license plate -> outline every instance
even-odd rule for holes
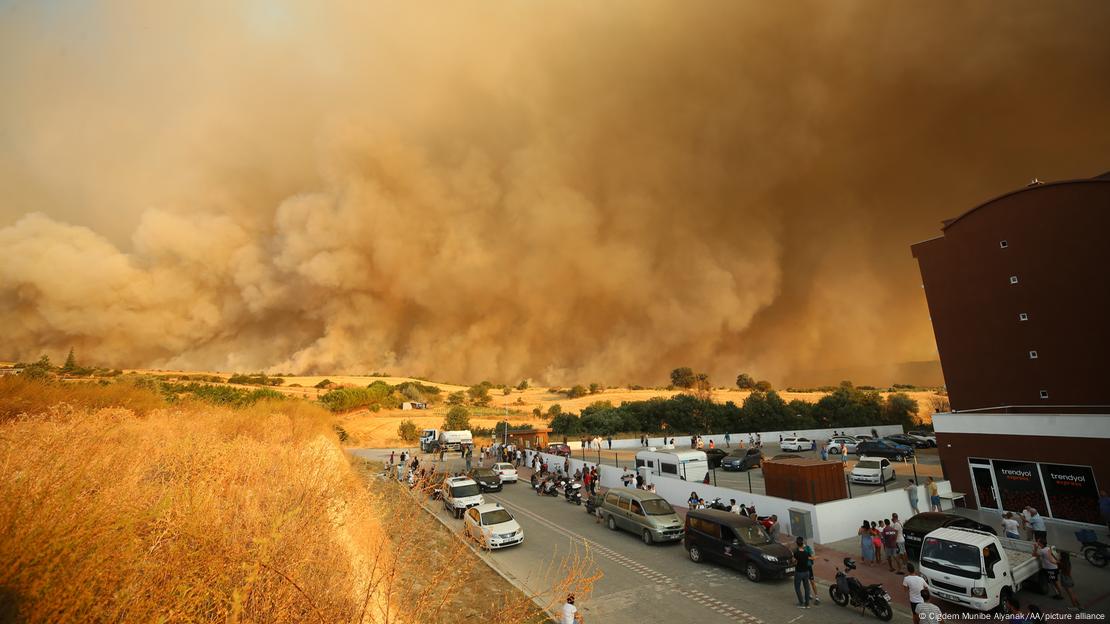
[[[793,573],[795,570],[795,568],[793,567],[789,567],[785,569],[785,573]]]

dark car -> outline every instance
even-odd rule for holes
[[[466,474],[479,485],[480,491],[485,492],[501,491],[504,488],[499,474],[491,468],[475,468]]]
[[[923,538],[935,529],[947,527],[966,528],[997,534],[994,528],[971,519],[954,514],[941,512],[923,512],[915,515],[904,522],[903,529],[907,553],[910,561],[917,563]]]
[[[697,563],[708,561],[718,562],[741,571],[754,583],[764,578],[781,578],[794,571],[794,560],[788,548],[772,539],[761,524],[747,517],[725,511],[703,510],[689,510],[686,516],[683,543],[691,560]]]
[[[726,471],[741,471],[760,466],[763,458],[761,450],[756,448],[750,448],[748,449],[735,449],[722,459],[719,466]]]
[[[925,439],[910,435],[902,434],[893,434],[885,437],[884,439],[903,445],[918,448],[929,448],[930,446],[929,442]]]
[[[721,467],[721,462],[728,453],[724,449],[714,448],[712,449],[704,449],[710,469]]]
[[[856,445],[855,454],[859,456],[871,456],[886,457],[897,461],[901,461],[906,457],[910,457],[914,455],[914,450],[912,446],[903,445],[884,439],[860,442]]]
[[[552,454],[564,457],[571,457],[571,448],[565,444],[550,444],[543,449],[542,453]]]

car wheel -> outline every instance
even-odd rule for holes
[[[607,525],[609,529],[613,531],[617,530],[617,526],[614,518],[611,514],[607,518]]]
[[[696,545],[690,547],[688,551],[689,558],[695,563],[701,563],[703,559],[699,549]]]
[[[903,462],[905,458],[904,457],[903,455],[899,454],[900,455],[895,455],[894,459],[899,462]]]
[[[839,454],[840,452],[839,448],[837,447],[833,447],[828,450],[829,454]]]
[[[651,546],[654,542],[651,532],[645,528],[642,533],[642,539],[645,544]]]
[[[755,582],[759,582],[762,577],[762,572],[758,566],[752,562],[748,562],[745,568],[745,574],[750,581]]]

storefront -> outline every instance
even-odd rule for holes
[[[1098,508],[1099,489],[1110,485],[1110,416],[1094,414],[1065,415],[956,413],[934,415],[938,446],[945,475],[952,483],[953,490],[964,493],[968,506],[991,510],[1019,512],[1030,505],[1045,517],[1068,522],[1101,525]]]

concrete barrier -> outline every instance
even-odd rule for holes
[[[777,443],[780,435],[786,437],[796,436],[819,440],[827,440],[832,437],[834,431],[852,435],[871,434],[872,429],[876,430],[880,437],[904,432],[901,425],[878,425],[870,426],[781,431],[758,432],[764,443]],[[676,433],[672,435],[648,437],[648,445],[657,447],[664,446],[664,439],[675,438],[675,448],[690,448],[690,435],[680,435]],[[642,448],[639,438],[622,438],[613,440],[612,449]],[[711,439],[717,447],[726,448],[724,433],[706,434],[702,436],[706,449]],[[731,446],[736,447],[742,442],[747,446],[749,432],[737,433],[729,432]],[[567,443],[573,450],[582,448],[581,440],[573,436],[567,436]],[[601,437],[601,448],[605,451],[609,448],[605,437]],[[552,435],[551,439],[554,443],[562,438]],[[750,432],[753,436],[757,432]]]

